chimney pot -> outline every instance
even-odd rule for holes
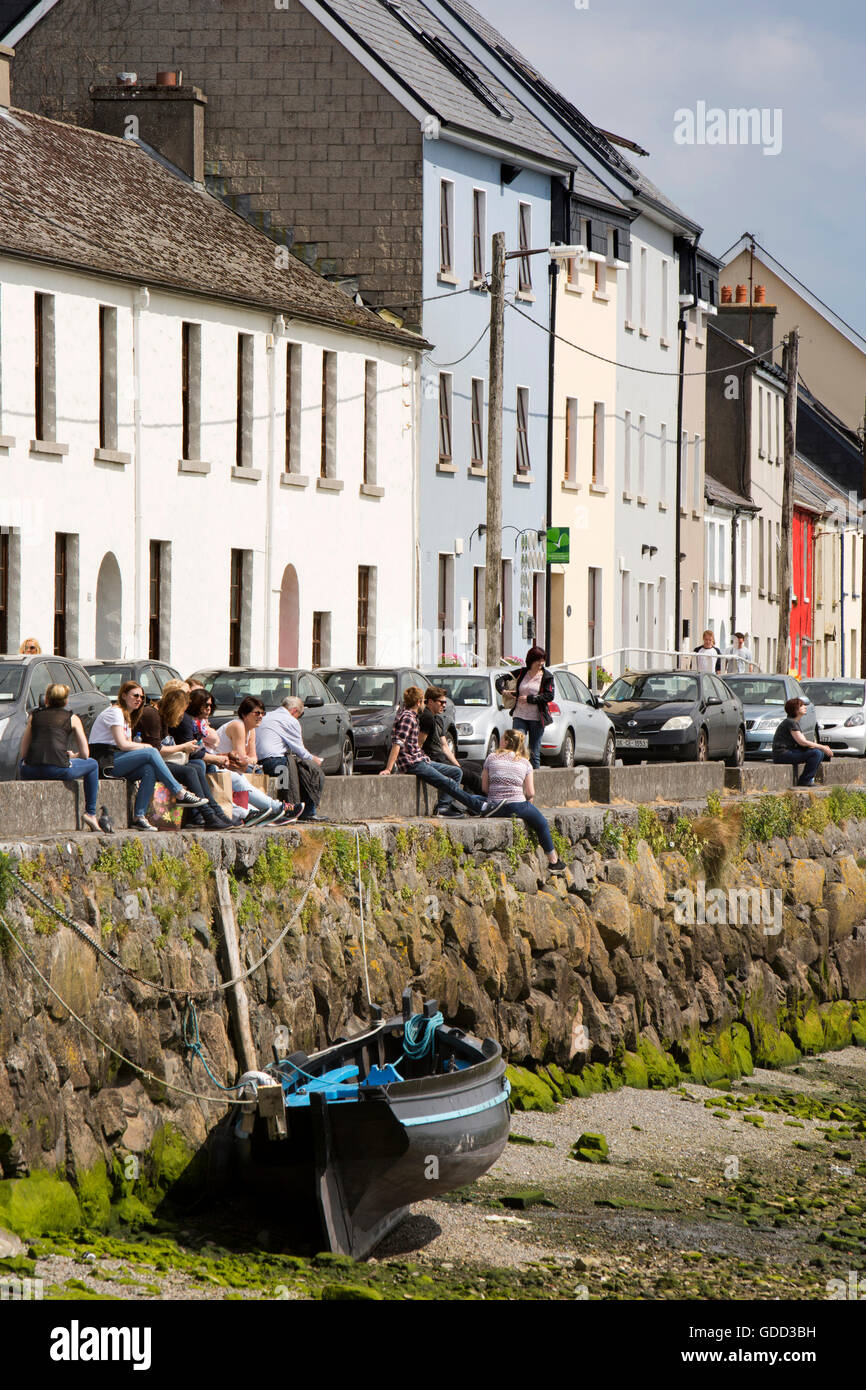
[[[121,72],[116,75],[117,85],[121,87],[131,87],[136,85],[138,80],[137,73],[133,72]]]
[[[756,285],[754,293],[754,303],[757,305],[762,305],[766,303],[766,287],[763,285]]]
[[[738,284],[736,287],[736,295],[735,302],[738,304],[744,304],[748,302],[748,292],[746,284]]]
[[[730,304],[732,301],[732,290],[731,286],[721,286],[721,304]]]
[[[156,73],[156,85],[163,87],[178,87],[182,85],[182,72],[178,70],[177,71],[163,70]]]

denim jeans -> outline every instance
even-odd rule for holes
[[[444,804],[449,806],[453,798],[478,815],[485,803],[484,797],[464,791],[460,785],[462,774],[461,770],[450,763],[435,763],[431,761],[422,761],[412,767],[411,772],[418,778],[435,787],[439,795],[437,810],[441,810]]]
[[[186,764],[173,766],[174,774],[179,782],[188,790],[205,799],[208,804],[206,808],[199,808],[199,812],[207,825],[215,819],[223,823],[227,818],[213,795],[210,783],[206,774],[204,761],[200,758],[191,758]]]
[[[134,804],[134,816],[145,816],[157,779],[176,795],[184,790],[171,772],[158,751],[148,745],[143,744],[133,751],[116,751],[113,761],[114,777],[139,782]]]
[[[98,764],[94,758],[71,758],[69,766],[65,767],[52,765],[34,766],[22,763],[20,767],[20,774],[23,780],[49,780],[72,781],[83,777],[85,796],[85,813],[89,815],[95,814],[98,794]]]
[[[803,769],[798,780],[798,785],[812,785],[815,775],[825,756],[821,749],[811,749],[801,748],[797,750],[786,750],[774,751],[773,756],[774,763],[781,763],[796,766],[803,763]]]
[[[540,769],[540,751],[541,741],[544,729],[543,720],[529,720],[518,717],[513,717],[513,729],[521,731],[526,735],[529,752],[529,759],[533,769]]]
[[[522,820],[536,832],[542,847],[547,854],[552,853],[554,848],[552,837],[547,819],[543,814],[533,803],[525,801],[507,803],[494,813],[495,818],[515,817]]]

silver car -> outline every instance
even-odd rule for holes
[[[431,684],[443,688],[454,703],[459,757],[483,760],[499,747],[503,733],[512,726],[511,715],[504,707],[494,684],[496,678],[506,673],[506,668],[501,666],[494,668],[475,667],[470,670],[436,670],[425,673]]]
[[[820,732],[820,740],[836,752],[866,756],[866,681],[838,679],[807,679],[800,682],[805,693],[815,706],[817,722]]]
[[[541,745],[541,759],[563,768],[586,763],[613,766],[616,756],[615,736],[612,723],[602,708],[600,698],[592,693],[580,678],[566,670],[554,670],[555,698],[548,707],[554,721],[544,730]]]

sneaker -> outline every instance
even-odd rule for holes
[[[549,864],[549,872],[554,875],[564,875],[566,871],[566,867],[561,859],[557,859],[554,863]]]
[[[185,789],[175,795],[175,800],[177,804],[188,808],[201,807],[209,804],[206,798],[199,797],[190,791]]]
[[[269,807],[263,810],[252,812],[244,821],[244,828],[251,828],[265,823],[274,821],[282,812],[272,807]]]
[[[495,815],[501,808],[507,804],[505,801],[500,801],[492,802],[488,801],[483,804],[480,811],[480,815],[484,817],[489,817]]]
[[[304,803],[286,803],[283,809],[272,823],[275,825],[283,825],[291,823],[301,818],[304,807]]]
[[[437,810],[435,814],[437,818],[451,818],[455,819],[464,817],[464,812],[455,806],[451,806],[441,810]]]
[[[140,831],[156,832],[157,827],[150,823],[145,815],[133,817],[133,826]]]

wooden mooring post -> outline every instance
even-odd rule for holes
[[[217,897],[217,914],[225,948],[229,977],[233,980],[242,973],[237,927],[229,885],[228,874],[224,868],[216,867],[215,874]],[[244,982],[239,980],[227,990],[228,1004],[234,1027],[238,1055],[243,1072],[254,1071],[258,1069],[250,1022],[248,999]]]

